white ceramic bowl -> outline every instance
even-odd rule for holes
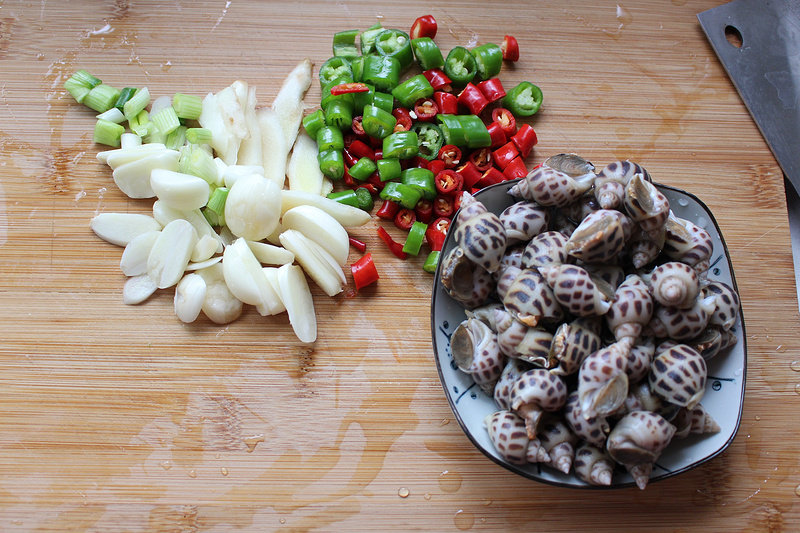
[[[437,269],[432,296],[432,332],[434,352],[441,382],[446,396],[455,416],[466,435],[481,452],[498,464],[524,477],[550,484],[568,487],[605,488],[609,487],[594,487],[580,480],[573,473],[566,475],[547,466],[532,464],[521,466],[509,463],[496,452],[488,436],[483,418],[499,409],[493,399],[476,386],[471,377],[457,369],[450,352],[449,339],[454,330],[466,317],[463,307],[446,294],[440,281],[440,273]],[[721,453],[732,441],[740,424],[745,387],[746,363],[746,338],[741,310],[732,329],[737,335],[738,343],[708,361],[707,388],[701,404],[722,428],[717,434],[692,435],[684,439],[675,439],[662,454],[653,469],[650,482],[667,478],[696,467]],[[725,243],[712,213],[698,198],[682,190],[658,184],[658,188],[666,195],[676,216],[687,219],[708,231],[712,238],[714,248],[707,279],[722,281],[736,289],[733,271]],[[519,200],[506,193],[516,180],[487,187],[474,195],[491,211],[499,215],[504,209]],[[615,470],[611,488],[635,486],[632,479],[621,466]],[[442,257],[456,245],[452,230],[445,240]]]

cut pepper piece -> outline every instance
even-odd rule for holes
[[[503,107],[507,108],[516,116],[530,116],[536,113],[542,105],[543,97],[541,89],[537,86],[530,82],[523,81],[513,88],[502,100]]]
[[[412,224],[403,247],[403,252],[417,256],[425,239],[425,233],[427,229],[427,224],[417,221]]]
[[[379,274],[372,258],[371,253],[367,253],[357,261],[351,265],[351,273],[353,277],[356,290],[360,290],[365,287],[379,280]]]

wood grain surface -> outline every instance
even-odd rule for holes
[[[0,310],[0,530],[48,532],[421,531],[602,531],[795,531],[800,520],[800,343],[792,261],[781,172],[704,36],[695,16],[720,0],[667,0],[484,2],[250,2],[239,0],[154,2],[24,1],[0,1]],[[452,416],[438,379],[430,342],[430,275],[421,271],[422,257],[400,263],[377,240],[375,221],[353,232],[375,254],[381,278],[374,287],[329,298],[314,287],[320,339],[311,347],[297,343],[285,315],[263,318],[251,308],[233,324],[219,327],[204,319],[186,326],[175,318],[169,289],[138,306],[122,305],[121,249],[101,241],[89,229],[90,218],[101,212],[148,212],[151,202],[126,199],[94,156],[100,148],[92,143],[93,114],[66,95],[61,85],[73,71],[83,67],[115,86],[148,86],[153,96],[218,91],[238,78],[257,86],[260,104],[269,104],[285,75],[305,56],[319,65],[329,57],[332,32],[375,24],[408,29],[415,17],[429,12],[438,20],[440,47],[500,41],[506,33],[518,37],[522,59],[500,75],[507,86],[524,79],[538,83],[546,96],[542,111],[531,120],[540,138],[529,165],[557,152],[574,151],[600,165],[626,157],[644,164],[656,180],[693,192],[712,209],[729,245],[747,324],[748,361],[746,398],[740,433],[726,452],[698,469],[638,490],[578,491],[537,484],[500,468],[474,449]],[[313,108],[320,94],[316,82],[306,101]]]

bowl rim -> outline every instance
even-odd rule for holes
[[[439,347],[437,343],[437,328],[435,312],[443,261],[439,261],[435,272],[431,295],[430,313],[433,353],[441,386],[451,410],[464,434],[481,453],[500,466],[516,474],[540,483],[563,488],[583,490],[615,490],[636,487],[634,482],[613,483],[608,486],[592,485],[587,483],[575,484],[542,477],[523,468],[503,460],[490,453],[476,439],[462,418],[447,389],[439,355]],[[648,484],[671,478],[689,470],[699,467],[723,453],[732,443],[738,433],[741,423],[746,391],[747,357],[747,338],[741,298],[739,298],[740,341],[742,348],[741,397],[735,424],[729,437],[718,449],[687,465],[674,470],[662,469],[663,473],[650,477]],[[723,249],[723,255],[728,264],[732,288],[739,294],[732,263],[727,244],[717,221],[713,214],[706,204],[695,195],[680,188],[653,182],[660,189],[665,189],[689,198],[702,208],[715,228]],[[503,188],[507,190],[524,178],[519,178],[490,185],[474,193],[474,197],[479,200],[481,195],[488,191]],[[454,238],[454,232],[448,231],[441,250],[445,250]],[[456,222],[460,209],[453,214],[451,220]],[[542,465],[537,463],[537,470],[541,471]],[[475,387],[474,382],[467,390]]]

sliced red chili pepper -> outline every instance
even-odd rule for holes
[[[359,290],[375,282],[379,279],[379,274],[372,258],[371,253],[367,253],[357,261],[351,265],[351,271],[356,289]]]
[[[451,169],[445,169],[435,175],[434,182],[436,189],[439,194],[448,195],[455,194],[463,189],[463,177],[455,171]]]
[[[433,214],[433,205],[431,201],[424,199],[420,199],[417,203],[414,209],[417,221],[422,222],[426,224],[430,222]]]
[[[348,169],[353,166],[357,162],[359,158],[354,155],[348,148],[343,148],[343,155],[345,164]]]
[[[451,217],[456,211],[454,196],[446,195],[437,195],[433,202],[433,212],[438,217]]]
[[[451,219],[446,217],[439,217],[429,224],[425,234],[426,240],[432,251],[441,251],[448,230],[451,224]]]
[[[363,188],[370,192],[370,194],[374,196],[378,194],[379,191],[377,190],[375,186],[370,183],[364,182],[365,183],[360,183],[357,188]]]
[[[414,111],[419,121],[429,121],[434,119],[438,113],[438,107],[432,97],[423,99],[417,100],[414,107]]]
[[[502,129],[499,123],[493,121],[487,125],[487,130],[489,131],[491,142],[490,147],[495,148],[504,145],[508,141],[506,133]]]
[[[509,35],[505,35],[503,40],[500,46],[502,53],[502,57],[504,60],[513,62],[518,61],[519,57],[519,48],[518,43],[515,37]]]
[[[380,157],[377,157],[378,152],[382,150],[383,139],[367,135],[366,139],[369,145],[375,150],[376,156],[379,160]]]
[[[336,96],[346,94],[369,92],[369,88],[366,84],[359,82],[348,82],[339,84],[332,87],[330,92],[332,96]]]
[[[483,147],[472,151],[470,154],[469,159],[481,173],[485,171],[492,166],[492,153],[490,147]]]
[[[511,162],[515,158],[521,154],[514,143],[510,141],[492,152],[492,158],[495,164],[500,170],[504,170]]]
[[[349,148],[349,147],[352,143],[353,142],[358,139],[358,138],[355,133],[349,132],[348,132],[343,135],[343,142],[344,148]]]
[[[438,158],[428,161],[427,168],[436,176],[440,172],[445,169],[445,162]]]
[[[432,15],[424,15],[416,19],[412,25],[409,35],[412,40],[421,37],[428,37],[432,39],[435,37],[438,29],[438,25],[435,19]]]
[[[528,156],[534,145],[538,144],[538,138],[533,128],[527,124],[523,124],[516,133],[511,137],[511,141],[516,145],[522,157],[525,158]]]
[[[454,145],[445,145],[439,150],[438,158],[445,163],[446,168],[454,168],[460,164],[462,153],[461,149]]]
[[[363,117],[362,115],[358,115],[353,118],[351,125],[351,129],[354,135],[358,137],[365,137],[366,133],[363,127],[362,121]]]
[[[458,96],[457,103],[465,107],[474,115],[479,115],[489,103],[489,102],[479,88],[470,82],[466,84],[464,88]]]
[[[478,88],[490,104],[506,96],[506,92],[503,87],[500,79],[495,77],[481,82],[477,84]]]
[[[397,107],[392,111],[392,115],[396,118],[397,122],[394,128],[394,132],[403,131],[409,131],[413,123],[412,119],[407,109],[402,107]]]
[[[375,159],[375,154],[372,148],[370,148],[367,144],[360,140],[356,140],[351,143],[348,149],[349,152],[358,159],[366,157],[374,161]]]
[[[400,208],[399,204],[391,200],[384,200],[381,206],[376,213],[376,216],[382,219],[389,220],[393,220]]]
[[[349,237],[349,241],[350,245],[358,251],[362,253],[366,250],[366,243],[352,237]]]
[[[416,220],[416,215],[414,210],[407,208],[401,208],[396,214],[394,218],[394,223],[397,228],[403,230],[408,231]]]
[[[433,98],[436,104],[440,114],[458,114],[458,101],[457,96],[449,92],[437,91],[433,93]]]
[[[444,71],[438,68],[437,68],[427,70],[422,73],[431,85],[434,91],[443,91],[448,92],[452,89],[450,84],[452,83],[451,79],[444,73]]]
[[[481,177],[482,173],[472,161],[468,161],[456,168],[456,172],[462,176],[463,180],[463,188],[466,190],[471,189],[474,185]]]
[[[342,179],[344,184],[349,187],[353,188],[359,186],[349,173],[349,165],[345,165],[344,171]]]
[[[366,182],[372,186],[378,192],[382,190],[385,185],[385,182],[381,180],[379,173],[375,170],[369,177]]]
[[[498,123],[506,135],[510,136],[515,134],[517,130],[515,117],[507,108],[497,107],[492,112],[492,121]]]
[[[506,179],[503,173],[495,167],[491,167],[484,172],[481,178],[475,185],[476,188],[481,188],[496,184],[506,180]]]
[[[525,177],[529,173],[526,167],[522,156],[517,156],[519,157],[514,158],[503,171],[503,175],[505,176],[507,180]]]
[[[401,259],[407,259],[407,254],[402,249],[404,244],[396,242],[382,226],[379,226],[377,231],[379,236],[386,244],[395,256]]]

